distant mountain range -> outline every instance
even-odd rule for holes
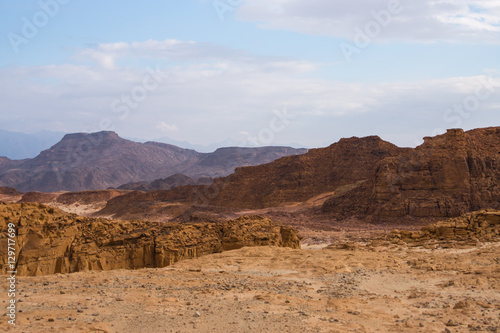
[[[17,160],[21,159],[32,158],[38,155],[42,151],[49,148],[62,139],[65,133],[61,132],[41,131],[33,134],[29,134],[4,130],[0,129],[0,156],[6,157]]]
[[[62,140],[49,149],[43,151],[35,158],[16,161],[4,157],[0,158],[0,186],[7,186],[23,191],[41,191],[45,192],[93,190],[119,187],[125,184],[141,182],[150,183],[157,179],[161,179],[177,174],[182,174],[195,179],[206,177],[218,177],[230,175],[237,167],[268,163],[284,156],[303,154],[308,150],[283,147],[239,148],[237,147],[221,148],[212,153],[200,153],[196,151],[156,142],[139,143],[123,139],[113,132],[100,132],[89,134],[85,133],[69,134],[65,135]]]
[[[153,141],[163,143],[174,145],[182,148],[195,150],[202,153],[208,153],[213,152],[219,148],[222,147],[240,146],[242,145],[233,140],[227,139],[223,141],[209,144],[205,145],[197,144],[193,144],[187,141],[181,141],[177,140],[167,137],[161,137],[153,140]]]
[[[220,142],[207,144],[208,145],[195,144],[185,141],[181,141],[177,140],[167,137],[162,137],[153,140],[153,141],[163,143],[174,145],[182,148],[195,150],[199,152],[207,153],[212,152],[222,147],[236,147],[234,146],[243,147],[254,147],[249,141],[238,141],[230,139],[226,139]],[[288,146],[298,148],[308,148],[298,143],[288,143],[281,146]],[[134,141],[139,141],[137,140],[131,140]]]

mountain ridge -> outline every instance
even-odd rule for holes
[[[143,181],[151,182],[157,179],[165,178],[178,173],[182,173],[194,178],[227,175],[237,166],[265,163],[285,155],[305,153],[304,149],[266,147],[256,148],[248,148],[254,153],[246,157],[238,156],[238,149],[234,149],[236,156],[228,156],[213,167],[205,167],[196,164],[208,157],[211,153],[199,153],[195,151],[163,143],[153,142],[139,143],[121,138],[115,132],[103,131],[95,133],[77,133],[67,134],[57,143],[34,158],[19,161],[15,161],[5,158],[0,158],[0,186],[12,187],[24,192],[31,191],[39,191],[46,192],[95,190],[121,186],[128,183]],[[236,163],[229,159],[233,159],[237,156]]]
[[[151,217],[152,208],[163,204],[179,203],[187,207],[218,207],[222,209],[256,210],[303,202],[318,195],[327,193],[329,197],[320,208],[321,213],[340,220],[356,216],[366,219],[400,219],[452,217],[475,210],[500,209],[500,127],[488,127],[465,132],[461,129],[452,129],[441,135],[425,138],[424,143],[416,148],[400,148],[375,136],[360,138],[355,137],[343,139],[325,148],[313,149],[303,155],[283,157],[270,163],[257,166],[237,168],[230,176],[215,179],[211,186],[182,186],[169,191],[159,191],[146,193],[134,192],[110,200],[100,214],[124,217],[140,213],[142,209],[148,210]],[[137,207],[128,209],[133,202]]]

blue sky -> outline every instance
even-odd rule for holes
[[[476,0],[445,1],[441,0],[361,0],[349,2],[334,0],[277,0],[272,2],[261,0],[244,1],[230,0],[151,0],[140,3],[135,1],[22,0],[14,2],[0,1],[0,97],[3,105],[0,114],[0,129],[26,132],[45,130],[75,132],[111,129],[126,137],[149,139],[164,137],[200,144],[226,142],[243,145],[297,144],[310,147],[325,146],[343,137],[376,135],[402,146],[415,146],[423,136],[433,135],[452,127],[472,128],[500,125],[500,5],[496,1]]]

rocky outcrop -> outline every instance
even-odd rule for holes
[[[414,149],[400,151],[398,155],[385,158],[378,163],[368,182],[342,196],[333,198],[324,203],[323,211],[341,217],[353,215],[372,216],[379,218],[395,218],[406,217],[423,218],[434,217],[438,218],[458,216],[463,213],[488,208],[500,210],[500,127],[492,127],[465,132],[459,129],[450,130],[446,133],[432,138],[425,138],[425,143]]]
[[[13,196],[22,195],[22,193],[13,188],[5,187],[0,187],[0,194],[11,195]]]
[[[24,194],[19,202],[28,203],[37,203],[48,204],[52,202],[57,199],[58,195],[59,194],[53,193],[31,192],[29,192]]]
[[[304,155],[283,158],[269,164],[254,167],[238,168],[235,173],[225,178],[216,179],[209,193],[218,193],[209,202],[214,205],[235,208],[263,208],[275,206],[288,202],[302,202],[322,193],[333,191],[339,187],[369,179],[376,164],[384,158],[397,155],[402,149],[375,136],[369,137],[343,139],[327,148],[313,149]]]
[[[388,241],[400,243],[406,243],[414,245],[425,245],[432,242],[440,242],[456,244],[458,242],[496,242],[500,241],[500,211],[478,211],[443,221],[424,227],[419,231],[394,231],[387,236]]]
[[[9,202],[16,202],[20,200],[22,198],[23,194],[15,189],[7,187],[0,187],[0,201]]]
[[[30,276],[60,273],[68,273],[91,270],[132,269],[151,267],[164,267],[180,260],[242,247],[268,245],[300,248],[300,242],[294,229],[279,225],[269,219],[256,216],[249,216],[222,223],[172,224],[154,223],[139,221],[113,221],[105,219],[88,218],[67,214],[59,210],[39,204],[10,204],[0,203],[0,252],[3,275],[6,271],[7,228],[9,223],[14,223],[16,227],[17,257],[16,266],[17,274]]]

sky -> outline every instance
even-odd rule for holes
[[[45,130],[73,133],[113,130],[123,137],[150,140],[164,137],[204,145],[219,143],[247,146],[285,145],[322,148],[344,137],[377,135],[400,146],[417,146],[424,137],[442,133],[449,128],[470,128],[500,126],[500,2],[491,0],[273,0],[148,0],[144,1],[116,0],[24,0],[12,1],[0,0],[0,129],[29,133]]]

